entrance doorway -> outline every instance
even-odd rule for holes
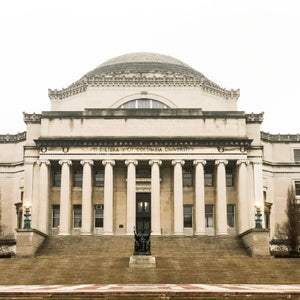
[[[151,193],[136,193],[136,231],[139,232],[139,231],[150,232],[151,230]]]

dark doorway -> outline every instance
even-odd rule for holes
[[[149,193],[137,193],[136,196],[136,231],[139,232],[139,231],[150,232],[151,230],[151,194]]]

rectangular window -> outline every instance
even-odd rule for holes
[[[95,205],[94,209],[95,215],[95,228],[102,228],[103,226],[103,217],[104,209],[104,205]]]
[[[136,171],[136,178],[151,178],[151,169],[149,168],[137,168]]]
[[[205,186],[213,186],[213,174],[211,173],[205,173],[204,176]]]
[[[235,205],[233,204],[228,204],[227,207],[227,223],[228,227],[232,228],[235,227]]]
[[[226,186],[233,186],[233,174],[231,173],[226,173]]]
[[[296,181],[295,184],[295,194],[296,196],[300,196],[300,181]]]
[[[294,161],[296,162],[300,162],[300,149],[294,149]]]
[[[54,170],[53,177],[53,186],[56,187],[60,187],[61,185],[61,170]]]
[[[82,184],[83,174],[82,170],[74,170],[74,177],[73,186],[76,187],[82,187]]]
[[[99,169],[95,171],[95,187],[104,187],[104,169]]]
[[[205,219],[206,227],[209,228],[213,228],[214,226],[214,205],[208,204],[206,205],[205,206]]]
[[[73,227],[76,228],[81,228],[82,222],[82,206],[80,205],[74,205],[73,208]]]
[[[183,206],[184,210],[184,228],[192,228],[192,222],[193,206],[191,205],[185,205]]]
[[[193,185],[193,178],[192,169],[189,169],[183,168],[183,187],[192,187]]]
[[[52,228],[57,228],[59,226],[60,222],[60,205],[52,205]]]

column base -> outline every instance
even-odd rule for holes
[[[197,236],[205,236],[208,234],[205,232],[195,232],[194,235]]]
[[[214,235],[223,236],[228,235],[228,232],[224,233],[220,232],[221,233],[217,233]]]
[[[127,233],[124,235],[129,236],[133,236],[135,234],[133,233]]]
[[[115,234],[112,232],[105,232],[101,235],[107,236],[111,236]]]
[[[93,234],[89,232],[83,232],[79,234],[82,236],[90,236]]]
[[[184,236],[184,233],[182,232],[178,233],[173,233],[173,235],[178,236]]]
[[[68,233],[60,233],[57,235],[62,236],[68,236],[72,234]]]
[[[161,236],[161,232],[151,232],[151,236]]]

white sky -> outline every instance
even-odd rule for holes
[[[15,133],[26,130],[22,115],[23,111],[30,113],[50,110],[50,102],[47,89],[64,88],[103,62],[113,57],[127,53],[144,51],[155,52],[172,56],[186,63],[223,87],[229,89],[241,88],[238,109],[248,112],[265,112],[265,119],[261,129],[273,133],[300,133],[299,109],[300,104],[300,1],[252,0],[201,0],[150,0],[97,0],[43,0],[0,0],[0,83],[1,89],[0,134]]]

